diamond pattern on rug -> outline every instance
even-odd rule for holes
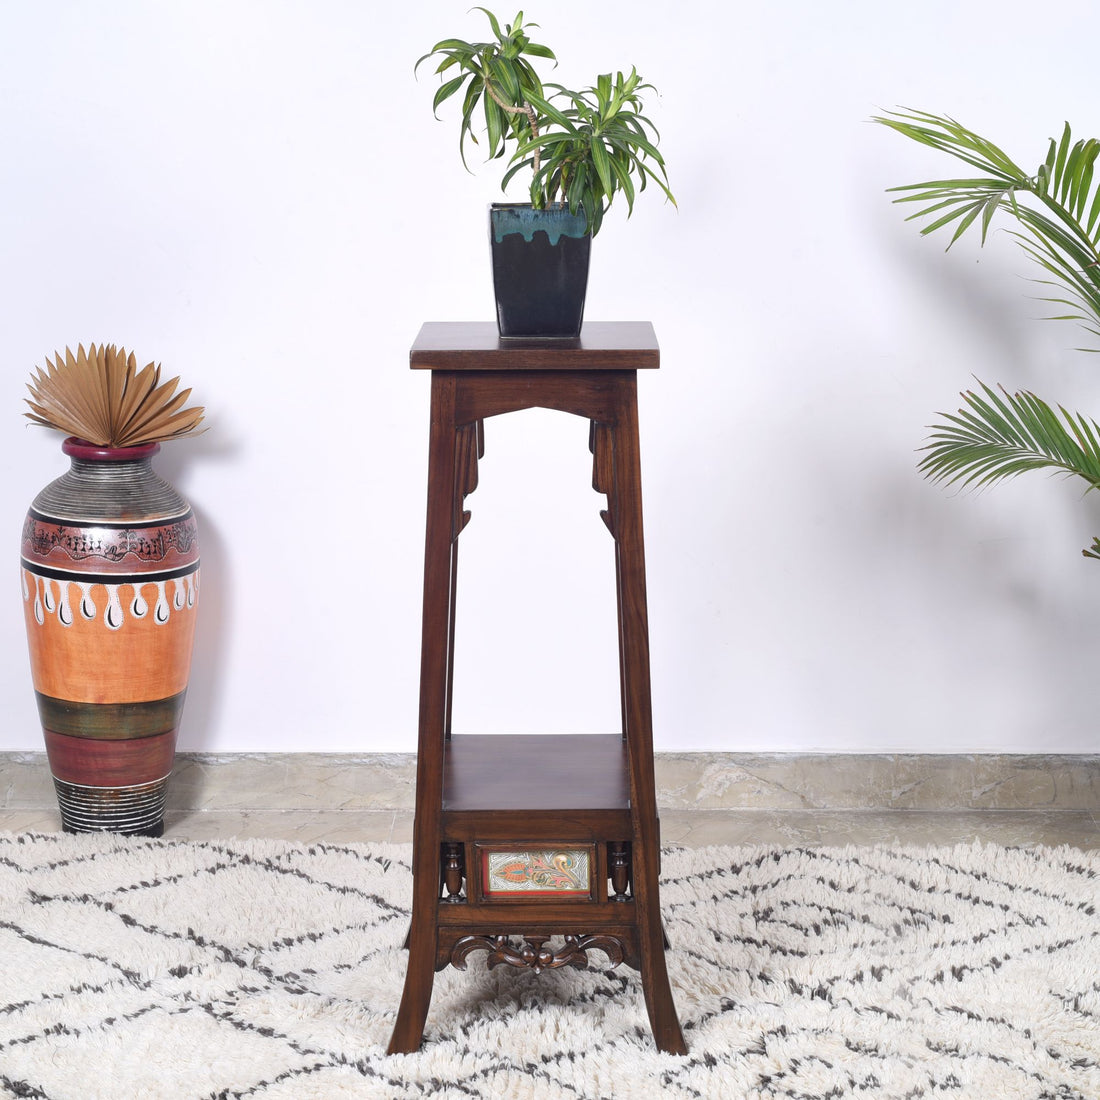
[[[691,1052],[682,1059],[654,1050],[637,975],[625,967],[609,971],[598,952],[589,971],[492,972],[474,955],[469,971],[438,974],[423,1049],[415,1055],[384,1056],[403,981],[411,876],[408,847],[227,840],[208,843],[51,835],[0,836],[0,1097],[110,1100],[337,1100],[341,1098],[577,1100],[904,1097],[1097,1099],[1100,1095],[1100,856],[1068,850],[946,849],[716,849],[664,853],[662,891],[673,993]]]
[[[168,1012],[147,1003],[136,1012],[117,1017],[104,1012],[97,1025],[90,1022],[79,1034],[47,1034],[34,1043],[4,1051],[5,1076],[29,1081],[48,1096],[73,1095],[73,1069],[80,1067],[79,1095],[86,1100],[115,1100],[119,1097],[191,1097],[252,1088],[257,1081],[270,1080],[317,1063],[317,1056],[298,1049],[283,1037],[236,1026],[203,1005]],[[108,1072],[89,1072],[89,1067],[101,1067]]]

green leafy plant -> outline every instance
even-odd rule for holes
[[[442,40],[416,62],[416,69],[428,58],[440,58],[435,71],[443,81],[432,99],[434,113],[447,100],[461,94],[460,155],[466,165],[466,139],[478,144],[475,119],[485,128],[488,160],[511,155],[502,183],[505,189],[519,171],[531,170],[530,201],[539,210],[555,203],[568,205],[571,213],[583,212],[589,233],[595,236],[616,195],[622,192],[631,214],[636,194],[653,181],[675,206],[659,144],[659,132],[643,112],[642,92],[657,90],[642,81],[637,72],[600,75],[594,85],[578,92],[557,84],[543,84],[528,57],[557,61],[552,50],[529,39],[522,12],[502,28],[494,13],[479,7],[488,19],[495,40],[471,43],[455,37]]]
[[[447,100],[462,91],[463,106],[459,140],[460,154],[465,165],[465,143],[468,136],[477,145],[474,121],[480,107],[487,138],[489,159],[504,156],[507,136],[519,141],[538,134],[538,117],[529,100],[543,100],[543,85],[527,57],[538,57],[556,61],[554,53],[547,47],[531,41],[525,30],[522,11],[503,31],[494,13],[479,7],[488,18],[496,40],[489,42],[468,42],[454,37],[442,40],[416,62],[414,73],[426,59],[439,56],[440,60],[435,72],[442,77],[457,66],[459,73],[442,82],[433,99],[433,113]]]
[[[996,145],[948,117],[913,111],[894,111],[872,119],[913,140],[953,156],[982,175],[934,180],[889,189],[903,194],[895,202],[922,204],[910,219],[929,219],[920,232],[926,234],[954,226],[948,249],[973,226],[979,226],[982,245],[998,212],[1014,217],[1017,228],[1010,231],[1025,252],[1045,273],[1035,281],[1054,290],[1044,294],[1043,300],[1069,312],[1056,312],[1051,319],[1073,321],[1100,340],[1100,178],[1093,178],[1100,144],[1095,138],[1074,141],[1068,122],[1059,140],[1050,139],[1046,156],[1032,175],[1024,171]],[[1089,490],[1100,488],[1100,429],[1094,420],[1051,405],[1027,390],[1011,394],[979,382],[982,393],[963,392],[965,406],[933,426],[918,467],[932,481],[982,487],[1030,470],[1045,469],[1086,480]],[[1084,555],[1100,558],[1100,537]]]

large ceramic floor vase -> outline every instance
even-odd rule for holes
[[[198,590],[199,557],[194,516],[183,496],[151,469],[158,443],[109,450],[70,437],[62,444],[72,468],[40,492],[30,507],[22,537],[22,585],[34,687],[64,829],[76,832],[105,831],[156,836],[162,834],[166,790],[189,676]]]

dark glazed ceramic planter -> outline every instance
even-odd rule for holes
[[[493,204],[490,209],[490,240],[499,332],[502,337],[544,337],[577,338],[581,329],[588,278],[591,238],[585,231],[586,221],[582,213],[570,214],[567,206],[554,206],[540,211],[527,204]]]
[[[199,564],[194,515],[183,497],[151,469],[159,444],[113,449],[98,447],[70,437],[62,444],[72,468],[37,495],[28,514],[22,536],[22,587],[33,680],[50,765],[65,831],[161,835],[166,791],[189,674],[195,622]]]

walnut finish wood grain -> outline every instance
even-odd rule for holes
[[[475,943],[513,961],[500,937],[517,936],[541,950],[550,936],[613,937],[626,964],[639,968],[655,1043],[665,1053],[687,1053],[669,987],[659,903],[659,831],[656,808],[637,404],[637,370],[659,367],[659,348],[649,322],[587,323],[578,340],[502,340],[491,323],[427,323],[409,354],[411,367],[432,372],[418,754],[413,866],[414,886],[408,970],[389,1052],[413,1052],[422,1041],[436,970],[464,958]],[[458,542],[468,517],[462,502],[474,486],[486,419],[537,406],[590,419],[595,489],[608,498],[603,517],[614,542],[623,731],[615,735],[503,737],[451,734]],[[595,886],[590,898],[515,900],[483,898],[469,876],[477,874],[479,845],[564,846],[581,843],[593,846]]]

